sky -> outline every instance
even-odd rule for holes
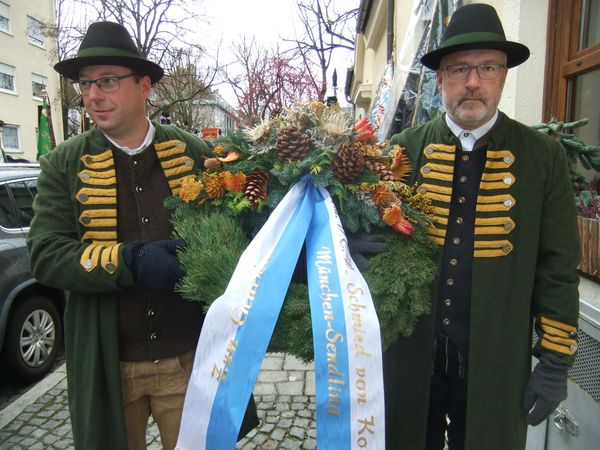
[[[295,39],[297,33],[299,37],[303,26],[297,17],[297,0],[203,0],[204,14],[207,19],[206,28],[202,31],[203,37],[210,46],[214,48],[220,44],[219,57],[220,61],[226,61],[229,55],[232,42],[237,42],[243,34],[248,38],[254,37],[257,43],[266,48],[275,48],[278,40],[284,47],[285,43],[279,38]],[[331,86],[332,69],[337,68],[338,82],[338,90],[337,95],[341,105],[345,104],[343,91],[344,87],[346,70],[352,66],[353,53],[348,51],[339,51],[331,65],[327,83]],[[339,8],[350,9],[358,7],[359,0],[333,0]],[[220,86],[218,91],[228,102],[235,106],[235,97],[232,91],[225,86]],[[331,91],[326,95],[332,95]]]

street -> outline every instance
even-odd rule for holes
[[[313,365],[307,365],[292,356],[278,353],[268,353],[265,357],[254,390],[254,396],[260,421],[259,426],[238,442],[237,449],[243,450],[260,449],[264,450],[287,449],[316,449],[314,378]],[[55,370],[44,379],[32,385],[0,379],[0,450],[73,450],[73,444],[67,402],[67,383],[64,358],[60,359]],[[148,450],[158,450],[162,449],[157,427],[151,421],[147,434]]]

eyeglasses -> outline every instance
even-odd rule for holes
[[[84,80],[80,79],[78,83],[81,89],[82,93],[88,93],[94,83],[103,93],[108,93],[117,91],[120,87],[120,80],[139,75],[136,73],[131,73],[127,75],[110,77],[105,77],[93,80]]]
[[[482,64],[476,65],[459,64],[455,65],[448,65],[443,70],[447,73],[449,78],[453,80],[466,80],[473,69],[475,69],[480,79],[490,80],[498,78],[506,66],[502,64]]]

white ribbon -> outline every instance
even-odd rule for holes
[[[328,192],[324,189],[317,189],[305,179],[294,186],[282,200],[242,255],[224,294],[211,305],[204,321],[195,357],[194,366],[185,401],[177,448],[181,450],[234,450],[244,414],[304,241],[306,236],[310,299],[314,341],[317,402],[317,441],[320,450],[347,449],[384,449],[384,417],[380,335],[378,322],[367,285],[350,257],[344,232]]]

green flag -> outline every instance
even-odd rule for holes
[[[43,97],[43,102],[42,109],[39,120],[38,132],[37,149],[37,159],[49,153],[53,148],[50,129],[48,116],[49,108],[47,96],[44,92]]]

